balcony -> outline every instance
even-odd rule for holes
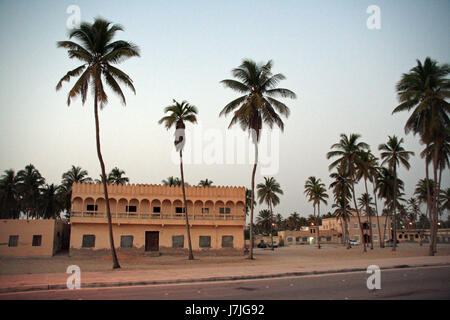
[[[134,224],[169,225],[185,225],[185,214],[174,214],[162,213],[158,214],[146,213],[124,212],[117,213],[111,213],[112,223],[115,224]],[[230,225],[234,226],[239,225],[245,225],[246,215],[224,214],[189,214],[188,216],[190,225]],[[107,223],[107,216],[105,212],[89,211],[73,211],[71,214],[71,223]]]

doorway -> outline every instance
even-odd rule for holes
[[[155,252],[159,251],[159,232],[157,231],[146,231],[145,234],[145,251],[150,251]]]

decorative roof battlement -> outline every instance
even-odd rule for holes
[[[108,184],[108,194],[111,196],[145,196],[149,195],[156,196],[162,196],[175,197],[183,195],[181,186],[171,186],[148,184],[127,184],[123,185],[113,184]],[[245,202],[245,187],[225,186],[211,186],[207,187],[197,186],[185,186],[186,197],[217,197],[236,198]],[[99,183],[74,183],[72,187],[72,198],[76,195],[92,195],[99,194],[103,195],[103,184]]]

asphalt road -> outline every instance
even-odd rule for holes
[[[0,300],[10,299],[41,300],[58,299],[56,300],[71,299],[94,300],[98,299],[169,300],[293,300],[319,299],[399,299],[403,300],[416,299],[450,299],[450,266],[441,266],[437,267],[407,268],[381,271],[381,290],[368,290],[367,285],[367,279],[370,275],[364,272],[334,274],[270,279],[187,284],[142,286],[106,288],[89,288],[78,290],[65,290],[43,291],[20,293],[0,294]]]

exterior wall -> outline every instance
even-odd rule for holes
[[[145,231],[159,231],[159,251],[179,251],[181,248],[172,248],[172,236],[184,235],[184,249],[188,249],[185,214],[175,210],[183,206],[182,188],[157,185],[108,185],[115,246],[120,248],[120,235],[133,235],[133,248],[145,252]],[[187,209],[191,233],[191,239],[193,250],[207,250],[199,247],[199,236],[211,236],[211,246],[209,250],[222,249],[222,236],[233,236],[233,249],[244,250],[245,204],[245,187],[210,187],[188,186],[186,190]],[[91,234],[95,235],[95,247],[89,250],[102,250],[110,248],[106,214],[106,205],[101,184],[83,184],[73,184],[72,195],[71,237],[70,245],[71,253],[82,248],[82,241],[83,235]],[[136,212],[127,212],[127,206],[136,206]],[[97,206],[96,210],[87,211],[88,206]],[[154,207],[160,207],[159,212],[154,212]]]
[[[351,240],[357,240],[361,242],[361,234],[360,229],[358,223],[358,217],[354,215],[347,221],[348,225],[349,236]],[[340,234],[343,233],[341,221],[334,218],[328,218],[326,219],[322,219],[322,224],[320,227],[320,232],[328,230],[333,230]],[[379,216],[378,218],[380,223],[381,235],[385,234],[385,240],[389,240],[392,239],[390,218],[383,216]],[[373,242],[378,244],[379,240],[379,235],[378,230],[377,217],[371,217],[372,227]],[[369,223],[369,217],[365,216],[360,217],[362,224],[366,224],[367,227],[364,231],[364,233],[370,236]],[[384,224],[386,224],[386,228],[384,228]]]
[[[278,232],[280,238],[280,242],[282,240],[285,246],[295,245],[310,244],[316,244],[317,240],[317,227],[311,227],[307,230],[295,231],[291,231],[287,230]],[[322,244],[332,244],[341,243],[340,236],[337,232],[329,230],[319,230],[320,242]]]
[[[0,256],[53,256],[59,249],[57,233],[60,232],[60,237],[63,236],[65,221],[45,220],[26,220],[2,219],[0,222]],[[9,247],[9,239],[11,235],[18,235],[18,242],[16,247]],[[32,246],[33,235],[41,235],[41,246]]]
[[[188,240],[185,226],[178,226],[136,225],[113,225],[113,231],[115,247],[119,250],[121,242],[121,236],[133,235],[133,248],[144,253],[145,247],[145,235],[146,231],[159,231],[159,243],[160,251],[169,252],[178,250],[171,250],[176,248],[172,248],[172,236],[184,235],[184,249],[188,249]],[[217,228],[213,226],[195,226],[191,228],[191,239],[193,250],[202,251],[207,249],[199,247],[199,236],[211,236],[211,249],[222,249],[222,236],[233,236],[233,249],[244,250],[244,235],[242,227],[238,226],[223,227]],[[76,250],[73,249],[81,249],[83,235],[95,235],[95,244],[94,248],[86,250],[106,250],[110,248],[109,239],[109,233],[107,224],[77,224],[76,228],[72,228],[71,237],[71,254]]]
[[[422,230],[424,229],[402,229],[397,231],[397,240],[400,242],[420,242],[420,235],[422,238],[422,242],[428,242],[430,239],[430,230],[428,229]],[[450,243],[450,229],[438,229],[437,238],[437,243]]]

